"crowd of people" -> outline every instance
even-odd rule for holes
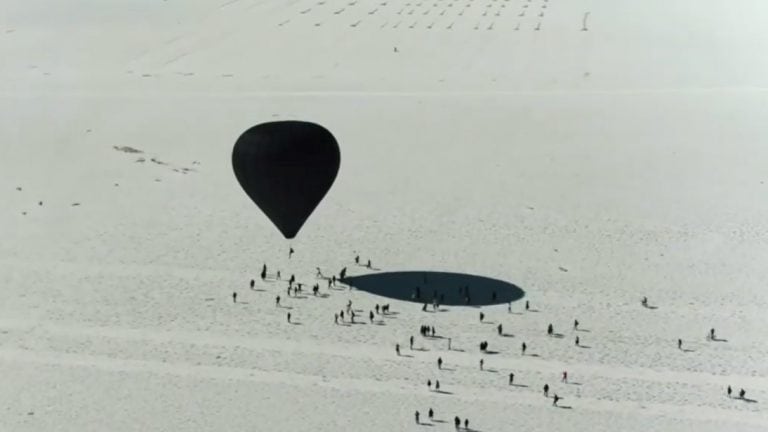
[[[334,324],[354,323],[357,316],[350,299],[345,308],[334,314]],[[339,273],[338,279],[335,275],[327,276],[323,275],[321,269],[317,267],[316,278],[327,279],[329,288],[336,286],[346,278],[347,268],[343,268]],[[292,274],[287,281],[287,297],[301,295],[304,284],[297,282],[296,276]],[[376,305],[368,314],[369,322],[373,323],[377,316],[390,314],[390,304]],[[419,334],[425,338],[435,338],[437,334],[434,326],[421,324],[419,328]],[[422,310],[426,311],[429,301],[423,301],[421,287],[416,286],[411,296],[414,301],[424,302]],[[428,391],[441,392],[439,380],[429,378],[427,382]],[[463,296],[468,305],[471,300],[471,288],[467,286],[459,287],[459,294]],[[433,289],[431,301],[434,310],[439,309],[439,305],[443,298]],[[554,324],[548,323],[545,334],[550,337],[562,338],[561,334],[555,332]],[[371,269],[372,265],[369,259],[365,264],[361,264],[360,255],[355,255],[354,262],[359,266]],[[489,341],[480,341],[479,346],[481,354],[488,354]],[[266,281],[269,277],[267,265],[263,264],[260,274],[261,281]],[[707,341],[717,341],[715,329],[711,328],[705,337]],[[551,397],[552,401],[552,406],[559,407],[559,403],[563,398],[554,392]],[[542,387],[544,397],[550,398],[550,386],[546,382]],[[515,385],[515,372],[508,372],[508,385]],[[453,420],[456,430],[461,429],[462,423],[461,418],[457,416]],[[318,296],[320,288],[320,283],[313,283],[312,292],[314,296]],[[649,305],[647,297],[643,297],[640,303],[643,308],[656,308]],[[494,328],[499,336],[505,336],[501,322]],[[560,382],[568,384],[568,371],[562,371]],[[438,370],[443,370],[444,358],[439,356],[436,362]],[[576,318],[573,322],[573,332],[580,331],[580,321]],[[521,355],[525,357],[528,346],[524,340],[521,344]],[[417,424],[422,424],[423,420],[418,409],[415,413],[415,420]],[[408,342],[410,350],[414,350],[415,337],[410,335]],[[729,385],[726,390],[727,398],[733,398],[733,388]],[[481,357],[478,362],[480,371],[484,371],[485,359]],[[400,343],[395,343],[396,356],[401,357],[401,350]],[[739,389],[738,398],[745,399],[747,392],[743,389]],[[428,418],[430,422],[434,420],[434,410],[429,407]],[[281,281],[281,273],[278,269],[273,275],[274,280]],[[580,337],[576,333],[574,342],[577,347],[581,347]],[[684,351],[682,339],[677,339],[677,348]],[[525,301],[524,306],[525,311],[532,311],[529,301]],[[478,318],[481,323],[485,322],[485,313],[481,311]],[[465,430],[469,430],[469,420],[464,418],[463,425]],[[232,294],[233,303],[237,303],[238,294],[235,290]],[[251,278],[249,285],[251,289],[255,289],[256,281]],[[280,307],[281,296],[277,295],[275,299],[276,306]],[[498,298],[494,291],[491,295],[492,302]],[[451,351],[451,338],[446,338],[448,342],[448,350]],[[286,315],[287,322],[292,323],[289,311]],[[289,260],[295,252],[292,247],[289,251]],[[507,309],[510,314],[513,308],[510,301]],[[427,284],[427,278],[425,274],[423,282]]]

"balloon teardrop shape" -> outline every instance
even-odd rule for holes
[[[328,130],[314,123],[299,121],[280,121],[260,124],[245,131],[236,141],[232,155],[233,170],[239,183],[246,193],[288,240],[294,238],[305,222],[330,189],[337,175],[340,163],[340,151],[336,140]]]

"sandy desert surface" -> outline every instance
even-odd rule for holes
[[[0,431],[349,431],[452,430],[455,415],[477,431],[763,431],[768,429],[768,314],[768,207],[767,192],[768,47],[766,2],[579,0],[397,0],[73,1],[9,0],[0,16],[0,319]],[[342,157],[337,181],[294,241],[286,241],[239,187],[231,170],[231,147],[242,132],[257,123],[290,119],[310,120],[328,128],[338,140]],[[438,312],[423,312],[419,303],[383,297],[316,279],[316,266],[329,274],[347,266],[352,276],[388,272],[449,272],[493,278],[519,286],[525,296],[511,305],[445,306]],[[286,297],[286,281],[257,280],[263,263],[306,284],[321,283],[320,296]],[[335,325],[332,317],[350,301],[362,316],[355,325]],[[394,313],[368,321],[368,311],[387,302]],[[540,391],[546,382],[562,398],[559,410]],[[419,325],[435,326],[439,339],[418,336]],[[726,398],[727,386],[747,390],[745,399]],[[485,339],[496,354],[480,353],[476,345]],[[440,380],[442,393],[428,390],[426,380]],[[356,253],[378,270],[354,265]],[[708,329],[715,328],[721,341],[706,341]],[[549,322],[563,338],[546,336]],[[656,309],[640,307],[644,295]],[[414,423],[416,409],[425,424]]]

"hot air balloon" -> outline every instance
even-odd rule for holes
[[[236,141],[232,155],[233,170],[239,183],[246,193],[288,240],[294,238],[305,222],[329,190],[337,175],[340,163],[340,153],[338,145],[332,134],[322,126],[313,123],[300,121],[279,121],[260,124],[245,131]]]

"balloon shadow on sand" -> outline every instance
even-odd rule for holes
[[[483,306],[509,303],[523,298],[525,293],[520,287],[508,282],[481,276],[458,273],[426,271],[405,271],[401,272],[385,272],[346,277],[342,282],[356,289],[387,298],[418,303],[431,303],[435,298],[440,305],[453,306]]]

